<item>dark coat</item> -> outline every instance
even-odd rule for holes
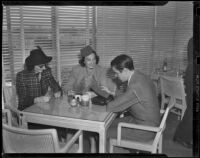
[[[189,145],[192,143],[193,139],[193,39],[192,37],[189,41],[188,46],[188,65],[184,76],[184,80],[186,97],[187,108],[184,116],[182,120],[178,125],[174,136],[174,140],[178,141],[185,144]]]

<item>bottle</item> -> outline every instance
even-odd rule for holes
[[[163,62],[163,72],[166,72],[167,70],[167,59],[165,58]]]

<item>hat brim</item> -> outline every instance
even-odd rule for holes
[[[31,59],[30,55],[29,57],[26,58],[25,63],[29,65],[35,65],[33,66],[38,65],[45,64],[49,63],[52,59],[53,58],[49,56],[45,56],[47,57],[40,59],[42,58],[40,58],[36,60]]]

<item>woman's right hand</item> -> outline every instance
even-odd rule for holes
[[[44,103],[49,101],[50,99],[50,97],[48,96],[40,96],[42,97],[37,97],[34,99],[34,103]]]

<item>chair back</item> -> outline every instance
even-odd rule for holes
[[[183,80],[179,78],[171,77],[162,77],[164,76],[160,77],[161,91],[161,99],[162,97],[161,109],[163,109],[165,108],[165,104],[172,98],[172,99],[176,100],[175,105],[174,107],[180,111],[180,112],[173,110],[172,109],[172,113],[173,111],[179,115],[181,116],[181,120],[187,107],[186,102],[185,95],[186,97],[184,86]]]
[[[11,113],[9,109],[2,109],[2,123],[5,124],[9,125],[10,127],[12,125],[11,116],[12,118]]]
[[[3,96],[5,104],[12,107],[16,109],[18,108],[17,101],[16,89],[15,85],[10,86],[4,85],[3,86]]]
[[[53,153],[58,151],[59,145],[58,147],[58,142],[57,133],[55,129],[48,129],[36,130],[32,130],[17,128],[9,126],[5,124],[3,124],[3,144],[4,152],[7,153]]]

